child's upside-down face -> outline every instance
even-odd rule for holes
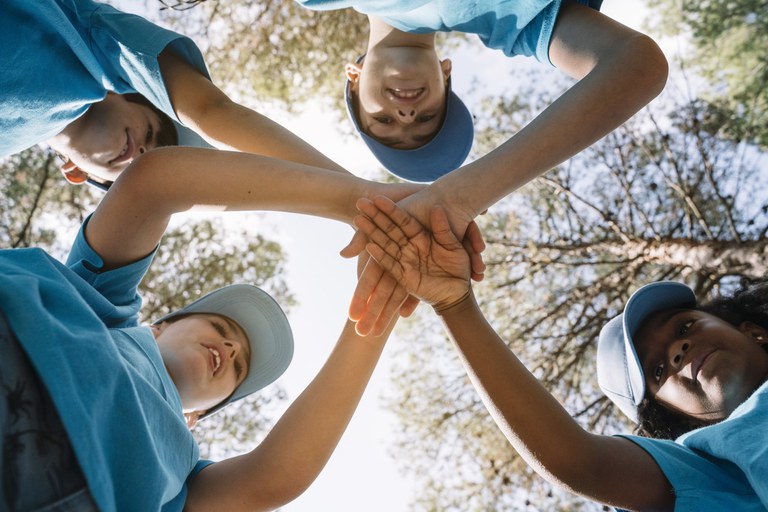
[[[717,317],[700,311],[685,309],[662,310],[648,317],[633,338],[639,359],[643,369],[648,392],[658,401],[668,407],[699,419],[717,421],[725,418],[756,389],[768,376],[768,353],[760,346],[767,340],[768,332],[753,323],[747,322],[734,326]]]
[[[369,53],[362,64],[347,64],[351,90],[357,95],[358,121],[364,132],[383,144],[399,149],[411,149],[419,147],[431,140],[441,127],[445,113],[447,80],[450,74],[451,64],[449,60],[439,61],[435,54],[418,49],[399,48]]]

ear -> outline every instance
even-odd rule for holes
[[[192,412],[184,413],[184,415],[188,428],[191,429],[194,427],[202,415],[203,413],[199,411],[194,411]]]
[[[351,90],[354,90],[358,83],[362,72],[362,65],[355,63],[347,63],[345,66],[345,73],[350,83]]]
[[[753,322],[749,321],[744,321],[739,326],[739,330],[746,335],[751,337],[760,345],[768,343],[768,331],[757,324]]]
[[[440,61],[440,63],[446,85],[452,71],[452,63],[450,59],[447,58]]]
[[[88,178],[88,174],[83,171],[78,167],[68,158],[66,162],[59,167],[66,180],[71,184],[78,185],[86,182]]]

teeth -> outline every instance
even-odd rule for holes
[[[399,98],[406,99],[412,99],[418,97],[424,89],[408,90],[390,89],[391,93],[395,96]]]
[[[221,364],[221,358],[219,353],[216,349],[209,348],[209,350],[212,354],[214,357],[214,370],[213,368],[214,373],[218,370]]]

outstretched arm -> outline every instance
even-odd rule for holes
[[[354,214],[354,204],[360,195],[368,196],[379,191],[402,196],[410,192],[408,188],[371,182],[343,173],[321,169],[258,155],[197,148],[170,147],[157,149],[140,156],[123,172],[101,202],[87,225],[85,235],[91,246],[104,260],[106,268],[114,268],[141,258],[154,250],[173,213],[204,208],[223,211],[273,210],[307,214],[350,222]]]
[[[661,470],[647,453],[631,441],[617,437],[594,435],[584,431],[559,403],[520,362],[489,324],[478,307],[469,287],[469,259],[448,227],[445,211],[432,209],[432,220],[436,232],[430,236],[412,217],[385,198],[376,198],[373,202],[361,200],[358,204],[367,217],[354,221],[370,238],[369,253],[409,291],[430,303],[439,313],[461,357],[468,374],[494,419],[509,441],[532,468],[550,481],[591,499],[623,508],[642,510],[670,510],[674,504],[672,490]]]
[[[483,157],[442,177],[427,188],[403,200],[401,205],[422,223],[428,226],[430,207],[435,204],[444,205],[454,233],[461,239],[473,218],[515,190],[584,149],[620,125],[660,93],[666,81],[668,69],[664,55],[652,39],[621,24],[590,8],[570,2],[564,2],[558,17],[549,48],[550,59],[557,68],[579,81],[520,131],[503,144]],[[364,326],[386,323],[391,300],[383,296],[387,287],[377,287],[375,271],[363,275],[369,286],[361,287],[353,299],[351,314]],[[353,238],[353,244],[342,253],[348,256],[355,255],[362,245]]]
[[[340,338],[324,366],[302,394],[297,398],[261,444],[250,453],[214,464],[205,469],[191,482],[185,510],[203,510],[254,511],[275,509],[295,499],[313,482],[327,462],[351,419],[380,355],[388,335],[394,324],[390,325],[382,336],[362,338],[355,333],[354,324],[348,321],[344,327]]]
[[[186,125],[205,138],[207,142],[217,148],[258,154],[336,171],[348,172],[290,131],[265,116],[233,101],[207,78],[168,48],[160,54],[159,62],[170,99],[179,119]]]

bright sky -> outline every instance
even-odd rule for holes
[[[286,388],[291,398],[296,397],[319,369],[337,338],[345,318],[347,305],[356,281],[354,263],[338,257],[336,252],[346,244],[351,233],[348,227],[324,220],[302,216],[270,213],[264,218],[272,227],[270,232],[281,242],[288,255],[287,282],[300,303],[289,315],[296,341],[294,361],[279,383]],[[397,426],[393,417],[380,407],[379,395],[391,385],[388,374],[392,346],[401,342],[395,333],[346,433],[328,465],[309,490],[282,510],[300,512],[333,510],[337,512],[388,512],[405,510],[417,489],[398,472],[394,461],[388,453]],[[378,167],[360,142],[341,138],[330,129],[328,118],[320,113],[308,112],[302,117],[276,117],[279,121],[352,172],[364,177],[375,177]],[[481,55],[451,55],[454,65],[454,89],[461,95],[470,88],[473,79],[491,75],[499,88],[510,85],[503,82],[515,67],[526,64],[526,60],[505,58],[500,52],[484,50]],[[606,0],[601,11],[638,30],[644,8],[641,0]]]

